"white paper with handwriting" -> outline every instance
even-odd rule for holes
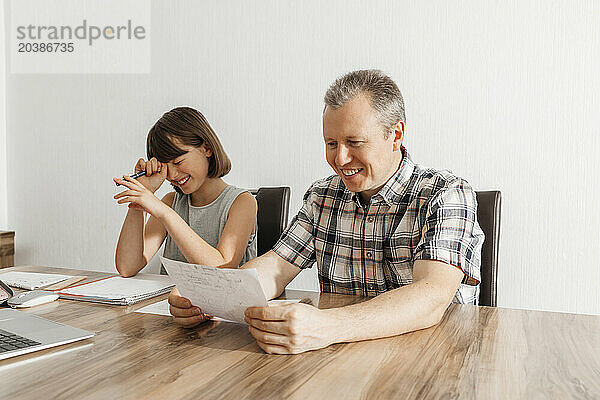
[[[187,298],[195,305],[201,308],[203,312],[224,319],[244,323],[244,313],[247,307],[267,307],[267,301],[261,286],[255,269],[229,269],[185,263],[168,259],[160,256],[162,263],[172,280],[176,285],[182,296]]]

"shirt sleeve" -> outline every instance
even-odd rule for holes
[[[457,181],[434,196],[425,210],[425,215],[421,238],[415,249],[414,259],[441,261],[461,269],[464,274],[462,284],[477,285],[480,281],[481,247],[484,239],[484,235],[477,221],[477,202],[475,193],[466,181],[459,179]]]
[[[285,260],[293,264],[302,269],[310,267],[314,264],[316,260],[314,242],[314,220],[313,205],[314,197],[312,185],[305,194],[303,201],[303,206],[282,234],[272,250]]]

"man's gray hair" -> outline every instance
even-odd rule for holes
[[[339,78],[329,87],[324,97],[325,107],[323,113],[328,106],[333,109],[337,109],[343,106],[357,95],[362,93],[369,95],[372,108],[376,110],[378,115],[379,120],[386,132],[386,139],[391,130],[399,120],[405,123],[405,111],[403,97],[398,87],[392,79],[380,70],[359,70],[350,72]]]

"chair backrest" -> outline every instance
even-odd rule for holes
[[[290,194],[290,187],[263,187],[250,192],[256,196],[258,206],[257,223],[258,234],[257,241],[257,255],[261,255],[270,250],[275,244],[283,231],[287,225]]]
[[[477,191],[476,194],[478,205],[477,215],[479,224],[485,234],[485,238],[482,249],[481,260],[481,281],[480,288],[479,305],[496,307],[497,297],[497,276],[501,209],[501,191]]]

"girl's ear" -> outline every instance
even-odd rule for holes
[[[207,158],[212,156],[212,150],[208,147],[209,146],[205,143],[202,144],[202,149],[205,154],[205,155]]]

